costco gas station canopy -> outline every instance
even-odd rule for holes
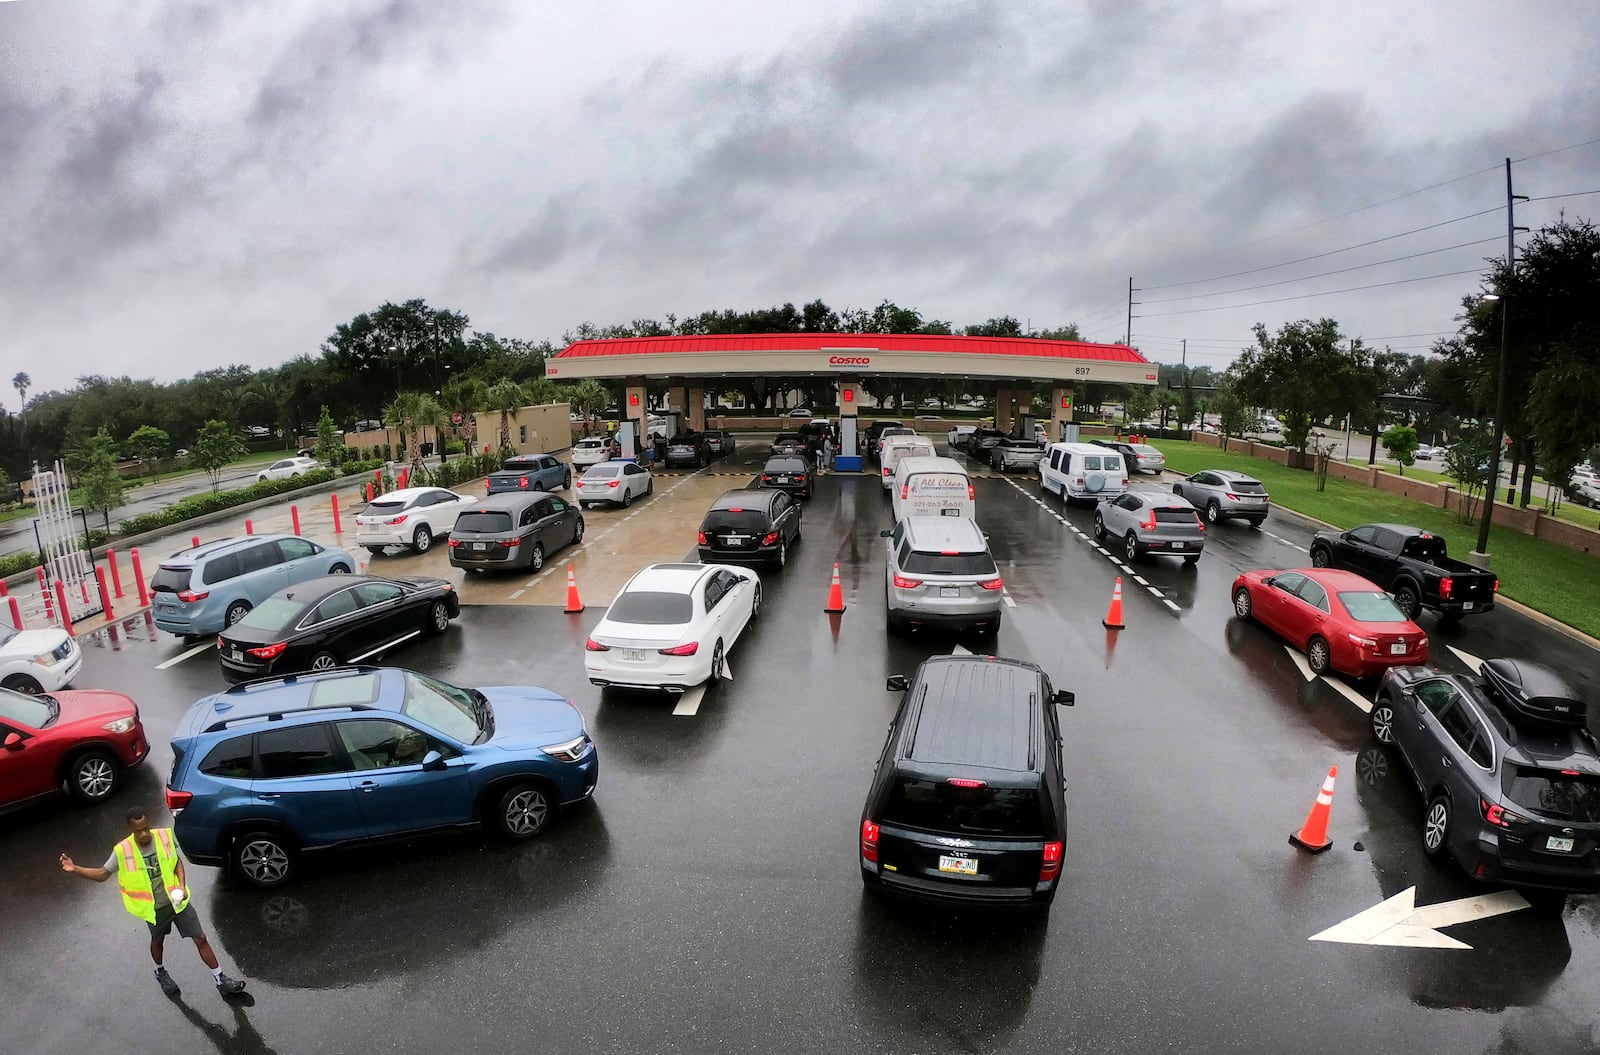
[[[1156,384],[1156,366],[1127,346],[1025,338],[905,334],[783,333],[643,337],[576,341],[547,362],[546,375],[559,382],[590,378],[618,381],[626,387],[623,410],[634,434],[644,435],[646,381],[665,381],[675,390],[673,403],[685,413],[691,428],[704,429],[704,390],[722,379],[741,376],[837,378],[841,468],[849,468],[857,453],[855,423],[861,378],[881,376],[936,377],[997,380],[996,425],[1003,429],[1027,424],[1034,384],[1053,383],[1051,437],[1064,436],[1072,420],[1074,383]]]

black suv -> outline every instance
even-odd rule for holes
[[[802,508],[800,501],[781,490],[736,489],[726,492],[715,501],[704,517],[698,533],[698,556],[702,563],[762,561],[780,568],[786,565],[788,548],[800,540]]]
[[[1600,746],[1585,726],[1586,708],[1575,692],[1550,670],[1520,661],[1497,659],[1482,663],[1479,677],[1448,674],[1427,666],[1391,667],[1383,677],[1371,714],[1372,733],[1381,744],[1394,746],[1405,759],[1426,804],[1422,829],[1423,851],[1432,858],[1454,857],[1473,879],[1568,892],[1600,892]]]
[[[1030,662],[982,656],[936,656],[923,662],[911,678],[891,676],[886,687],[905,692],[889,731],[861,818],[859,864],[866,887],[952,903],[1028,906],[1049,910],[1062,871],[1067,824],[1059,726],[1055,705],[1073,705],[1073,693],[1053,690],[1045,672]]]

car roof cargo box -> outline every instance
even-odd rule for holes
[[[1561,677],[1545,667],[1519,660],[1501,658],[1486,661],[1479,667],[1488,695],[1512,720],[1525,720],[1565,727],[1581,727],[1586,724],[1587,706]]]

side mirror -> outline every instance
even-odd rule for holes
[[[909,687],[909,680],[905,675],[899,674],[888,676],[886,683],[886,689],[890,691],[906,691]]]
[[[1274,585],[1276,581],[1276,576],[1272,576],[1266,578],[1262,580],[1263,584],[1269,586]]]
[[[1055,704],[1062,706],[1075,706],[1075,694],[1069,690],[1056,690],[1053,699]]]
[[[892,536],[892,529],[884,529],[879,532],[880,537],[888,538]]]
[[[425,771],[437,771],[445,768],[444,759],[440,751],[433,749],[427,752],[422,761],[422,769]]]
[[[25,737],[14,731],[7,734],[2,744],[6,750],[13,751],[21,750],[25,743]]]

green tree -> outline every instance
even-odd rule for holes
[[[442,433],[449,425],[449,414],[430,394],[403,391],[385,410],[384,423],[399,434],[400,451],[396,452],[396,461],[409,455],[412,480],[418,480],[426,474],[421,455],[422,437],[431,430],[437,443],[442,443]]]
[[[1479,428],[1462,431],[1453,445],[1445,451],[1444,462],[1445,473],[1456,482],[1460,497],[1457,513],[1463,524],[1473,521],[1473,500],[1485,491],[1488,481],[1489,463],[1492,440],[1489,434]]]
[[[362,387],[373,391],[401,393],[407,384],[433,390],[447,373],[458,372],[468,364],[464,335],[469,318],[463,313],[429,307],[424,300],[414,299],[397,304],[387,302],[373,311],[362,313],[337,328],[322,344],[323,357],[333,368]]]
[[[1254,328],[1256,346],[1244,350],[1229,371],[1239,397],[1249,405],[1278,410],[1282,414],[1287,445],[1304,453],[1312,423],[1344,411],[1359,372],[1360,358],[1341,348],[1342,339],[1336,321],[1326,318],[1314,322],[1307,320],[1284,324],[1274,336],[1259,322]]]
[[[109,512],[125,503],[125,496],[122,480],[117,470],[117,445],[107,430],[102,426],[89,440],[83,452],[78,484],[83,506],[91,512],[100,512],[109,531]]]
[[[1212,407],[1219,417],[1218,428],[1220,434],[1225,438],[1240,436],[1249,428],[1250,420],[1244,403],[1230,385],[1224,385],[1218,389],[1212,400]]]
[[[12,508],[16,485],[3,467],[0,467],[0,508]]]
[[[125,443],[130,456],[141,460],[142,471],[146,473],[153,471],[157,463],[168,455],[172,448],[171,437],[165,430],[151,425],[143,425],[134,431]]]
[[[1155,407],[1155,391],[1148,385],[1137,385],[1132,387],[1123,402],[1124,416],[1131,422],[1147,420]]]
[[[528,402],[520,385],[508,380],[504,380],[488,387],[486,393],[487,409],[500,414],[499,435],[499,447],[502,452],[509,452],[513,450],[510,440],[510,422]]]
[[[217,491],[220,485],[220,475],[224,468],[244,455],[247,450],[227,422],[215,419],[206,421],[194,439],[189,459],[191,465],[207,473],[213,492]]]
[[[573,406],[585,419],[585,436],[591,433],[593,420],[606,412],[610,404],[610,392],[594,378],[586,378],[570,389],[569,400]]]
[[[19,392],[20,408],[25,410],[27,402],[27,391],[32,385],[30,376],[25,372],[18,371],[14,376],[12,380],[13,387]]]
[[[1381,441],[1387,452],[1401,467],[1400,472],[1402,476],[1404,468],[1412,466],[1418,445],[1418,437],[1415,429],[1408,425],[1397,425],[1389,428],[1382,434]]]
[[[317,423],[314,451],[316,457],[328,466],[336,466],[342,463],[346,456],[347,448],[339,434],[328,406],[322,405]]]
[[[451,380],[441,390],[440,403],[449,414],[461,416],[461,428],[465,429],[467,453],[476,453],[477,443],[476,413],[486,406],[488,385],[476,377],[458,377]]]

